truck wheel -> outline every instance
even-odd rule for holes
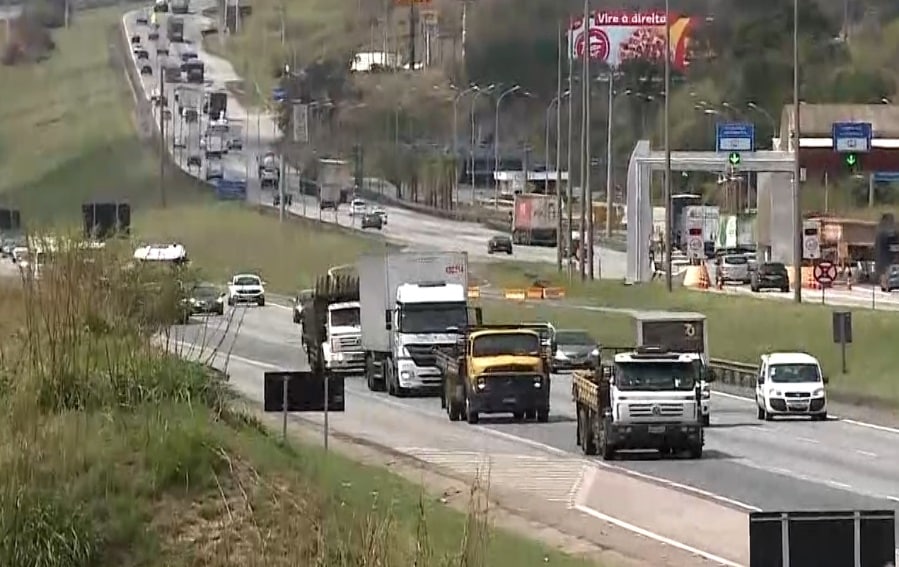
[[[536,410],[527,410],[525,413],[525,419],[529,420],[534,419],[536,418],[537,414]]]
[[[536,416],[537,422],[541,423],[545,423],[548,422],[549,412],[548,410],[538,410]]]
[[[701,459],[703,452],[703,447],[701,443],[697,443],[692,445],[688,448],[688,455],[690,459]]]
[[[702,423],[703,427],[709,427],[710,425],[710,415],[705,415],[703,416],[702,417]]]
[[[457,403],[452,400],[447,400],[446,402],[448,414],[450,421],[457,421],[461,420],[462,416],[462,410]]]
[[[580,410],[578,414],[578,431],[580,435],[580,440],[579,444],[584,455],[592,456],[596,454],[597,450],[590,422],[584,410]]]
[[[526,412],[513,412],[513,419],[520,421],[524,420],[526,415]]]
[[[757,406],[757,419],[761,420],[765,420],[766,416],[765,413],[766,415],[765,409]]]
[[[465,415],[466,419],[469,424],[477,424],[479,421],[479,416],[478,412],[472,410],[471,407],[470,400],[466,394],[465,405]]]
[[[607,429],[604,424],[600,431],[598,447],[600,455],[606,461],[614,459],[616,451],[613,446],[608,442]]]

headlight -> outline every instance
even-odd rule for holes
[[[779,390],[773,390],[771,391],[770,391],[769,395],[775,397],[783,397],[783,392]]]
[[[812,397],[820,397],[824,396],[824,390],[823,388],[819,388],[815,390],[814,390],[812,394]]]
[[[709,389],[705,388],[703,388],[702,391],[702,399],[710,399],[710,395],[711,393]]]
[[[592,350],[590,354],[593,357],[598,357],[600,354],[600,352],[598,348],[596,348]]]
[[[486,387],[486,383],[484,378],[480,377],[477,380],[477,389],[480,390],[484,390]]]
[[[566,354],[563,351],[557,350],[554,356],[555,359],[560,360],[564,360],[568,358]]]
[[[410,379],[414,376],[413,375],[411,371],[401,371],[400,374],[400,378],[406,380]]]
[[[533,386],[536,388],[541,388],[542,386],[542,377],[540,376],[535,376],[533,382]]]

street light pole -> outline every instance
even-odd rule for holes
[[[671,170],[670,121],[671,53],[670,35],[671,31],[670,22],[670,0],[665,0],[665,50],[664,73],[665,86],[664,91],[664,136],[665,158],[664,193],[665,205],[665,248],[666,288],[668,292],[672,292],[672,229]],[[648,243],[638,243],[638,246],[648,246]]]
[[[517,92],[522,87],[515,85],[500,94],[496,101],[495,114],[494,147],[494,210],[498,209],[498,199],[499,195],[498,182],[499,162],[499,140],[500,118],[500,109],[502,100],[508,95]]]
[[[612,175],[613,171],[612,160],[612,143],[613,121],[614,83],[614,73],[610,73],[608,85],[607,134],[606,163],[607,168],[606,175],[606,204],[605,233],[607,238],[612,237],[612,214],[613,198]]]
[[[475,175],[474,173],[475,167],[474,149],[476,144],[476,123],[475,116],[477,105],[477,101],[480,95],[492,92],[497,85],[491,84],[485,88],[476,90],[472,102],[470,113],[470,149],[469,153],[470,161],[470,170],[469,168],[470,184],[472,187],[472,193],[474,198]]]
[[[458,144],[458,102],[468,93],[478,90],[477,85],[473,85],[468,88],[460,92],[454,97],[453,102],[452,144],[453,152],[453,169],[454,175],[453,186],[455,189],[452,196],[458,201],[458,161],[459,157]]]
[[[794,299],[797,304],[802,302],[802,289],[801,268],[803,252],[802,233],[802,215],[800,197],[800,145],[801,135],[799,89],[799,26],[798,22],[799,12],[799,0],[793,0],[793,114],[794,118],[793,133],[794,144],[793,149],[794,154],[793,175],[793,190],[792,199],[794,218],[793,244],[794,248]]]
[[[769,124],[772,132],[772,136],[777,136],[777,126],[776,122],[770,113],[762,107],[757,104],[753,102],[747,103],[748,108],[752,109],[761,114],[765,117]]]

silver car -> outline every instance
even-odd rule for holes
[[[739,254],[727,255],[721,257],[718,265],[719,275],[719,279],[723,282],[730,282],[749,283],[751,279],[749,267],[749,261],[745,255]]]

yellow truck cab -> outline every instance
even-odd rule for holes
[[[471,424],[478,423],[480,414],[510,413],[517,419],[535,419],[539,422],[547,422],[549,413],[551,349],[544,344],[544,335],[536,325],[482,325],[461,330],[456,344],[452,347],[435,350],[437,365],[442,374],[442,389],[441,404],[453,422],[464,418]]]

